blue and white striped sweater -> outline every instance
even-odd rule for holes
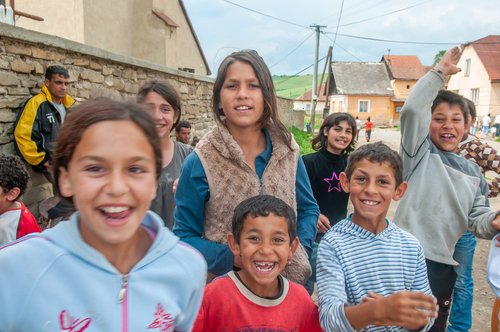
[[[354,331],[345,317],[344,305],[358,305],[370,290],[384,296],[400,291],[409,290],[432,294],[428,283],[424,252],[417,239],[391,222],[387,220],[388,226],[384,231],[376,235],[351,222],[350,217],[340,222],[327,232],[320,244],[317,261],[317,281],[319,293],[319,304],[321,324],[325,331]],[[406,331],[400,327],[382,327],[368,326],[362,331]],[[424,330],[433,325],[428,324]]]

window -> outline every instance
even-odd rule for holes
[[[358,105],[358,112],[361,113],[365,113],[369,112],[369,101],[367,100],[359,100]]]
[[[471,76],[470,75],[471,59],[469,58],[470,59],[466,59],[465,68],[465,72],[464,76],[469,77],[467,76]]]
[[[479,95],[479,88],[474,88],[476,89],[471,89],[471,101],[476,105],[478,105]]]
[[[343,102],[341,99],[339,102],[339,107],[338,111],[340,112],[344,112],[343,107]]]
[[[402,106],[397,106],[395,109],[396,113],[400,113],[402,109]]]

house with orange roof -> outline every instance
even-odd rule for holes
[[[354,117],[358,116],[362,120],[366,120],[369,116],[376,126],[381,125],[391,125],[395,116],[391,110],[391,100],[394,96],[390,81],[388,72],[384,64],[377,62],[332,62],[332,93],[329,98],[330,107],[328,112],[348,112]]]
[[[429,67],[423,66],[417,56],[411,55],[384,55],[380,61],[386,66],[389,76],[394,95],[391,99],[390,111],[393,116],[393,120],[398,121],[399,119],[399,114],[404,103],[409,94],[410,90],[414,86],[418,79],[422,77],[429,69]]]
[[[295,99],[293,109],[296,111],[305,111],[308,116],[311,112],[312,94],[312,89],[310,89],[303,94]],[[322,114],[325,108],[328,109],[328,96],[329,94],[327,90],[328,88],[326,83],[322,83],[319,88],[318,93],[318,97],[317,104],[315,110],[315,114]]]
[[[449,78],[447,89],[456,92],[473,101],[476,106],[478,118],[489,114],[493,116],[500,114],[500,35],[490,35],[465,45],[460,59],[457,66],[463,70]]]

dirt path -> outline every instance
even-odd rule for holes
[[[473,322],[471,331],[476,332],[486,332],[490,331],[490,325],[491,311],[494,299],[494,296],[486,281],[486,268],[490,241],[480,239],[475,252],[473,268],[474,282]],[[372,134],[371,142],[382,141],[398,151],[400,142],[400,132],[392,129],[377,129]],[[500,197],[490,199],[490,204],[493,210],[500,210]],[[498,151],[500,151],[500,143],[494,142],[488,139],[488,143],[494,147]],[[394,214],[397,204],[393,203],[389,212],[390,217]],[[360,135],[359,142],[361,145],[366,143],[363,135]]]

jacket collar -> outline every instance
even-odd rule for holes
[[[67,108],[71,107],[75,102],[75,101],[72,97],[67,94],[62,100],[63,105]],[[51,103],[53,103],[53,99],[51,94],[45,84],[44,84],[41,89],[41,93],[43,93],[48,101]]]
[[[245,163],[242,149],[241,148],[230,133],[225,125],[217,123],[210,135],[207,135],[207,139],[214,148],[224,157],[236,161],[242,165]],[[299,148],[292,136],[292,151],[283,141],[274,125],[268,125],[263,129],[266,136],[270,135],[272,146],[272,156],[278,160],[282,159],[289,153],[293,151],[298,151]]]
[[[39,234],[53,243],[57,246],[66,250],[71,254],[79,257],[90,264],[111,272],[116,274],[120,274],[112,264],[98,251],[86,243],[81,236],[79,229],[79,213],[75,212],[68,221],[62,221],[54,227]],[[159,216],[149,210],[142,221],[141,225],[147,227],[155,232],[156,236],[151,246],[145,256],[132,268],[131,272],[147,264],[168,252],[180,241],[170,230],[163,226],[163,222]]]

